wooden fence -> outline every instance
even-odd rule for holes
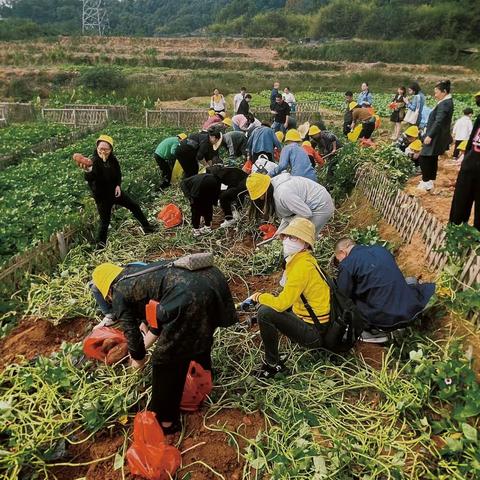
[[[27,122],[36,120],[36,116],[34,108],[31,103],[0,102],[0,107],[4,113],[4,117],[7,123],[18,122]]]
[[[416,198],[410,196],[400,190],[396,190],[384,173],[377,170],[370,164],[365,164],[357,173],[357,186],[366,196],[376,210],[380,212],[385,220],[397,229],[401,237],[406,243],[410,243],[414,234],[419,234],[426,246],[426,261],[429,267],[438,272],[447,264],[447,255],[438,251],[443,245],[445,237],[444,225],[433,215],[423,208]],[[464,289],[480,284],[480,256],[472,251],[467,257],[462,271],[459,277],[459,281]]]
[[[6,107],[2,106],[0,106],[0,127],[4,127],[7,125],[6,116]]]
[[[68,104],[64,105],[64,109],[87,110],[108,110],[108,115],[110,121],[128,122],[128,110],[127,106],[121,105],[102,105],[80,104]]]
[[[65,109],[42,108],[42,118],[46,121],[68,125],[71,125],[75,127],[82,126],[90,126],[103,125],[109,121],[109,113],[107,109],[81,109],[75,108]]]

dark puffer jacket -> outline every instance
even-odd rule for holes
[[[121,186],[122,176],[120,166],[118,160],[112,151],[106,161],[102,161],[95,149],[92,159],[93,163],[91,172],[86,172],[85,177],[91,190],[93,195],[95,198],[106,199],[114,198],[116,186]]]
[[[145,266],[133,266],[127,267],[113,285],[112,302],[113,313],[121,322],[128,341],[129,351],[133,359],[142,360],[146,354],[143,338],[139,329],[141,319],[137,317],[139,311],[144,311],[146,305],[151,299],[160,302],[158,321],[159,329],[151,329],[152,333],[159,335],[152,358],[153,365],[188,359],[210,350],[213,343],[213,335],[216,327],[233,325],[237,320],[234,303],[225,277],[215,266],[196,271],[166,266],[172,261],[161,261]],[[123,278],[132,273],[147,269],[155,265],[163,265],[167,267],[130,278]]]

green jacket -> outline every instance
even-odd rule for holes
[[[168,137],[163,140],[156,148],[155,153],[160,157],[166,160],[175,160],[175,153],[176,149],[179,144],[179,140],[177,136],[173,137]]]

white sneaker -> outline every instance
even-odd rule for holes
[[[227,228],[234,225],[236,222],[236,221],[233,217],[232,219],[226,220],[225,220],[220,224],[220,228]]]
[[[192,232],[194,237],[197,237],[201,235],[202,234],[201,229],[197,229],[193,228]]]
[[[388,335],[386,333],[379,331],[377,331],[374,333],[366,331],[363,331],[359,340],[365,343],[386,343],[389,339]]]
[[[431,186],[430,182],[432,181],[423,182],[425,181],[420,181],[417,187],[417,190],[426,191],[428,191],[432,189],[433,187],[433,183]]]
[[[425,183],[427,183],[427,191],[433,190],[434,188],[434,182],[435,181],[431,180]]]
[[[201,235],[208,234],[212,233],[212,230],[210,226],[203,226],[203,227],[199,229]]]

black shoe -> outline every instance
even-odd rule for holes
[[[143,226],[142,227],[143,230],[145,234],[147,234],[155,232],[155,226],[154,226],[150,224],[149,225]]]
[[[182,425],[180,420],[176,420],[178,421],[173,422],[171,426],[167,427],[165,427],[160,424],[164,434],[167,435],[171,435],[176,433],[182,430]]]
[[[278,364],[274,366],[271,366],[265,363],[264,363],[261,368],[256,377],[260,379],[267,379],[274,378],[277,374],[282,373],[286,373],[287,369],[285,365],[281,363]]]

